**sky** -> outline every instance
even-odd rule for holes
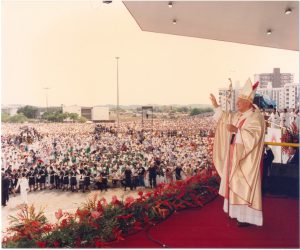
[[[16,104],[46,106],[46,95],[48,95],[48,106],[71,105],[92,106],[110,104],[116,104],[117,94],[117,68],[115,56],[119,56],[119,83],[120,105],[136,104],[140,105],[155,104],[163,105],[178,104],[184,105],[193,104],[210,104],[209,93],[218,94],[218,88],[228,87],[228,77],[243,84],[249,76],[253,81],[254,73],[271,73],[274,67],[279,67],[283,73],[295,73],[295,82],[299,83],[299,52],[187,37],[141,31],[139,27],[121,1],[115,1],[108,5],[99,0],[54,1],[18,1],[2,1],[1,19],[2,23],[1,38],[2,45],[1,78],[1,96],[3,105]]]

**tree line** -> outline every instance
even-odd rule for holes
[[[16,123],[23,123],[37,118],[38,116],[39,111],[37,107],[27,105],[17,110],[17,114],[12,116],[6,113],[1,112],[1,121],[3,122]],[[86,118],[82,117],[75,113],[63,113],[62,110],[51,110],[53,111],[48,111],[44,112],[41,116],[41,119],[50,122],[62,122],[66,121],[75,122],[86,122],[87,120]]]

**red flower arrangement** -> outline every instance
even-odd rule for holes
[[[290,129],[286,129],[282,136],[281,140],[282,142],[291,143],[299,143],[299,130],[296,124],[294,123],[291,124]],[[289,147],[282,147],[283,152],[289,155],[290,155],[290,152]]]
[[[104,198],[99,200],[96,196],[86,202],[83,207],[77,209],[76,214],[64,213],[59,209],[55,214],[57,221],[54,225],[48,223],[42,212],[36,213],[33,207],[23,209],[16,219],[13,224],[7,231],[11,234],[2,241],[3,247],[37,247],[41,248],[48,247],[104,247],[113,241],[123,240],[127,234],[144,228],[148,225],[161,221],[172,215],[175,211],[191,207],[202,206],[217,196],[219,181],[218,177],[209,175],[203,176],[198,175],[183,181],[178,181],[167,184],[161,184],[153,191],[145,194],[141,191],[138,192],[139,198],[127,197],[124,202],[119,200],[115,195],[109,204]],[[31,220],[25,219],[30,215]]]

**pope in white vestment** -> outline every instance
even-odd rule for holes
[[[215,97],[211,94],[211,100],[215,110],[214,118],[217,122],[214,145],[213,156],[213,160],[217,171],[221,178],[219,194],[224,197],[224,212],[228,213],[228,198],[229,200],[229,217],[236,218],[239,226],[253,224],[259,226],[263,225],[262,205],[261,184],[261,159],[263,151],[265,130],[265,123],[264,118],[258,109],[252,104],[258,82],[253,87],[250,78],[246,83],[243,89],[239,92],[239,96],[236,105],[238,112],[228,112],[222,111],[216,101]]]

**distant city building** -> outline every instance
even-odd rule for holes
[[[267,88],[268,84],[271,82],[273,88],[277,88],[284,87],[285,84],[289,84],[294,82],[294,75],[290,73],[280,73],[280,68],[274,68],[273,71],[273,73],[267,73],[255,74],[254,76],[254,80],[255,82],[258,81],[260,82],[260,88]]]
[[[92,109],[92,120],[95,121],[100,121],[109,120],[109,109],[108,107],[98,106],[94,106]]]
[[[285,108],[286,108],[290,109],[299,107],[299,84],[285,84],[283,92],[284,92],[285,104]]]
[[[293,83],[291,84],[287,84],[282,87],[276,88],[272,88],[271,84],[270,84],[265,88],[261,88],[261,87],[257,89],[257,93],[263,95],[263,96],[267,96],[272,100],[276,101],[277,108],[281,110],[285,108],[290,109],[299,107],[299,84]]]
[[[79,116],[85,117],[86,119],[94,121],[104,121],[109,120],[109,107],[100,106],[88,107],[82,107],[77,105],[74,105],[70,106],[62,106],[63,110],[63,113],[75,113]]]
[[[75,113],[79,115],[77,116],[81,116],[81,107],[77,105],[67,106],[62,105],[62,112],[65,113]]]
[[[17,114],[17,110],[23,106],[21,105],[9,105],[5,106],[2,106],[1,108],[1,112],[3,113],[10,114],[8,115],[13,116]]]

